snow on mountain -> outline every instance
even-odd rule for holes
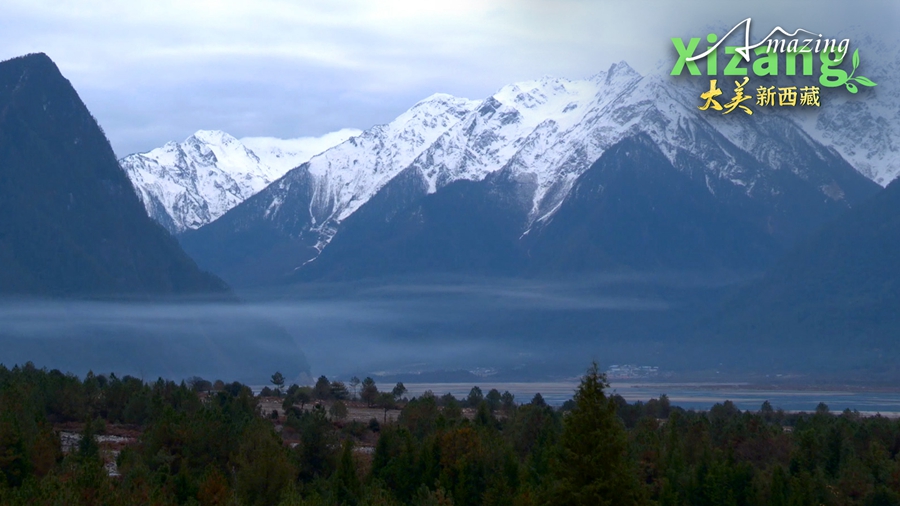
[[[677,150],[692,145],[685,135],[692,129],[711,129],[708,125],[696,119],[697,114],[660,80],[643,78],[623,61],[587,80],[570,80],[546,77],[540,80],[515,84],[503,88],[483,102],[479,109],[445,134],[412,164],[427,182],[430,193],[458,179],[479,180],[489,174],[505,168],[521,180],[530,180],[534,187],[532,221],[548,218],[564,199],[572,183],[610,146],[627,136],[642,131],[649,133],[673,160]],[[702,155],[702,147],[698,146],[698,155]]]
[[[357,134],[357,130],[346,129],[316,138],[283,139],[265,138],[248,138],[241,142],[225,132],[213,130],[200,130],[181,143],[172,142],[148,152],[129,155],[120,160],[120,164],[131,180],[149,215],[175,233],[205,225],[264,188],[292,168],[303,163],[312,156]]]
[[[311,228],[321,234],[320,247],[327,243],[335,232],[337,224],[348,217],[373,196],[441,135],[476,108],[478,102],[442,94],[436,94],[421,101],[388,124],[376,126],[312,158],[302,168],[312,179],[312,197],[309,207]],[[295,178],[290,174],[275,184],[267,198],[271,199],[265,215],[275,220],[285,198],[289,198]]]
[[[702,162],[711,193],[721,184],[743,187],[746,192],[780,190],[756,183],[768,178],[758,160],[770,168],[810,172],[803,176],[821,180],[822,193],[840,194],[826,175],[818,175],[807,169],[809,150],[826,156],[822,148],[790,122],[757,114],[751,122],[739,116],[715,117],[698,113],[695,98],[662,77],[643,77],[622,61],[584,81],[548,77],[506,86],[480,102],[438,94],[423,100],[388,125],[377,126],[317,156],[301,168],[304,175],[290,173],[264,192],[266,220],[278,221],[280,207],[300,193],[311,192],[307,230],[320,235],[316,249],[320,252],[336,233],[340,224],[404,169],[419,175],[429,194],[456,180],[478,181],[502,169],[534,186],[530,223],[548,219],[565,198],[572,184],[606,149],[626,137],[641,132],[650,135],[677,168],[684,162],[677,156],[685,151]],[[738,147],[750,153],[757,161],[739,160],[746,155]],[[790,131],[783,139],[772,132]],[[299,217],[291,217],[292,223],[305,222]],[[300,229],[289,234],[302,235]]]
[[[413,162],[412,166],[427,183],[429,194],[458,179],[478,180],[501,169],[509,171],[517,180],[529,182],[534,188],[530,221],[534,223],[549,218],[566,197],[572,184],[606,149],[628,136],[641,132],[649,134],[676,167],[682,167],[678,154],[685,151],[703,162],[710,191],[720,184],[744,186],[748,193],[755,191],[756,183],[768,177],[759,164],[738,160],[742,155],[734,146],[743,149],[770,168],[807,172],[803,176],[822,180],[822,188],[831,188],[828,176],[807,170],[809,151],[817,152],[820,158],[827,155],[810,137],[801,135],[779,138],[774,131],[797,130],[793,124],[777,118],[754,116],[752,122],[740,117],[715,117],[698,113],[694,97],[687,97],[682,89],[672,85],[663,77],[642,77],[623,61],[587,80],[575,81],[547,77],[502,88],[446,133]]]
[[[847,93],[842,89],[823,98],[820,114],[805,117],[804,127],[812,136],[824,144],[833,147],[858,170],[864,175],[883,186],[887,185],[900,174],[900,103],[894,98],[899,90],[896,78],[900,73],[900,38],[891,41],[876,37],[858,26],[840,34],[838,38],[848,37],[851,41],[851,49],[859,49],[861,62],[856,75],[862,75],[876,82],[877,86],[869,88],[862,88],[858,94]]]
[[[763,130],[778,122],[773,116],[801,125],[812,139],[832,148],[868,177],[883,185],[900,173],[900,107],[887,100],[876,100],[890,91],[889,76],[897,73],[900,58],[883,57],[888,48],[866,37],[853,39],[855,44],[866,48],[869,74],[880,86],[855,96],[834,92],[818,114],[783,115],[757,111],[753,121],[697,115],[695,90],[672,82],[668,77],[642,77],[623,61],[584,81],[548,77],[509,85],[481,102],[437,94],[422,101],[390,123],[362,131],[346,129],[317,138],[285,139],[250,137],[239,140],[217,131],[201,131],[179,144],[172,143],[144,154],[129,155],[121,161],[151,215],[175,232],[197,228],[214,220],[306,160],[314,194],[309,208],[311,229],[320,232],[322,245],[328,242],[340,224],[405,168],[418,172],[430,194],[458,179],[477,180],[504,168],[520,180],[534,185],[531,220],[536,223],[551,216],[575,181],[609,146],[639,131],[648,133],[674,163],[678,150],[686,150],[706,162],[711,183],[723,179],[751,190],[763,174],[751,174],[730,155],[708,144],[716,132],[769,166],[798,170],[793,162],[805,155]],[[286,178],[275,188],[266,214],[274,217],[290,191],[291,178]]]
[[[764,209],[786,222],[769,226],[784,242],[800,235],[815,218],[803,214],[808,207],[797,202],[835,202],[824,214],[857,201],[872,188],[849,165],[802,130],[792,118],[761,111],[751,117],[739,112],[726,116],[699,111],[695,91],[673,82],[668,76],[643,77],[622,61],[586,80],[571,80],[548,77],[506,86],[484,100],[476,101],[438,94],[423,100],[388,124],[376,126],[318,155],[294,169],[208,227],[183,237],[182,245],[212,271],[238,273],[245,277],[255,277],[260,257],[273,266],[268,274],[291,272],[318,257],[341,229],[342,223],[377,195],[378,201],[361,220],[389,221],[396,212],[458,180],[480,182],[493,173],[515,184],[515,199],[529,208],[524,234],[548,222],[565,200],[576,181],[606,150],[628,137],[644,134],[658,147],[676,169],[704,185],[720,202],[745,202],[755,210]],[[217,251],[233,251],[232,244],[246,245],[251,239],[259,244],[222,257]],[[786,213],[778,209],[796,204],[797,212]]]
[[[603,72],[588,80],[573,81],[549,77],[507,86],[482,102],[478,108],[440,138],[411,165],[426,180],[429,193],[459,179],[480,180],[508,165],[515,171],[532,177],[537,187],[535,194],[535,208],[562,178],[572,180],[587,168],[602,152],[602,145],[612,144],[612,138],[591,144],[584,131],[595,122],[584,122],[615,102],[623,92],[640,80],[640,76],[624,63],[612,67],[609,72]],[[596,133],[602,138],[604,128],[600,126]]]
[[[806,111],[788,109],[767,111],[756,108],[755,114],[768,113],[788,119],[800,125],[813,139],[838,153],[863,175],[882,186],[886,186],[900,174],[900,103],[893,98],[900,92],[896,78],[900,73],[900,40],[896,33],[881,32],[876,35],[865,27],[856,25],[825,37],[840,40],[850,38],[850,52],[860,49],[861,64],[855,73],[869,78],[878,84],[874,87],[859,87],[858,94],[851,94],[842,87],[831,89],[822,88],[821,107]],[[817,77],[801,76],[794,78],[781,75],[776,82],[780,86],[818,86]],[[670,83],[689,99],[695,99],[703,90],[690,80],[677,81],[669,79]],[[672,67],[672,60],[661,60],[656,67],[654,74],[667,75]],[[730,26],[706,26],[697,33],[726,33]],[[844,64],[845,70],[851,70],[850,64]],[[735,125],[724,124],[726,129]]]
[[[305,137],[290,139],[284,139],[269,137],[245,137],[240,139],[241,143],[259,157],[262,162],[280,172],[279,176],[307,161],[314,156],[353,137],[363,133],[358,129],[345,128],[335,132],[328,133],[320,137]]]

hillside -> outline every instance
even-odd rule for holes
[[[105,135],[76,92],[49,57],[43,54],[33,54],[0,63],[0,293],[39,295],[127,295],[174,294],[227,291],[225,284],[215,276],[202,272],[164,229],[148,217],[129,180],[120,167]]]

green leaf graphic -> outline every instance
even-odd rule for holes
[[[858,91],[857,87],[853,84],[849,82],[848,81],[845,85],[846,89],[852,93],[857,93]]]
[[[875,86],[878,84],[865,77],[861,76],[858,76],[853,79],[861,85],[869,87]]]
[[[854,51],[852,59],[852,63],[854,71],[859,65],[860,63],[859,50],[858,48]]]

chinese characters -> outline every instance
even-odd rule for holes
[[[798,106],[805,107],[820,107],[819,86],[806,86],[798,88],[797,86],[777,87],[773,86],[759,86],[756,90],[755,105],[762,107],[794,107]],[[742,81],[734,81],[735,86],[732,98],[724,106],[716,99],[724,94],[717,84],[717,79],[711,79],[709,90],[702,93],[699,98],[705,102],[697,108],[704,111],[710,109],[728,114],[739,108],[748,115],[752,115],[753,111],[743,103],[754,98],[750,95],[745,95],[744,89],[749,82],[749,77],[745,76]]]

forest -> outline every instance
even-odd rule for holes
[[[701,412],[672,406],[666,397],[631,403],[609,392],[607,380],[594,363],[584,374],[573,398],[560,407],[547,406],[539,394],[527,402],[518,402],[511,394],[475,389],[464,399],[429,393],[408,399],[402,383],[382,392],[371,378],[344,383],[321,377],[313,387],[285,386],[282,374],[272,375],[273,386],[256,395],[247,385],[194,378],[181,382],[88,374],[85,378],[28,365],[0,368],[0,505],[198,504],[203,505],[631,505],[900,505],[900,420],[848,411],[833,413],[822,403],[813,413],[786,413],[765,402],[758,411],[741,411],[728,401]],[[350,415],[351,411],[381,414],[363,422]]]

